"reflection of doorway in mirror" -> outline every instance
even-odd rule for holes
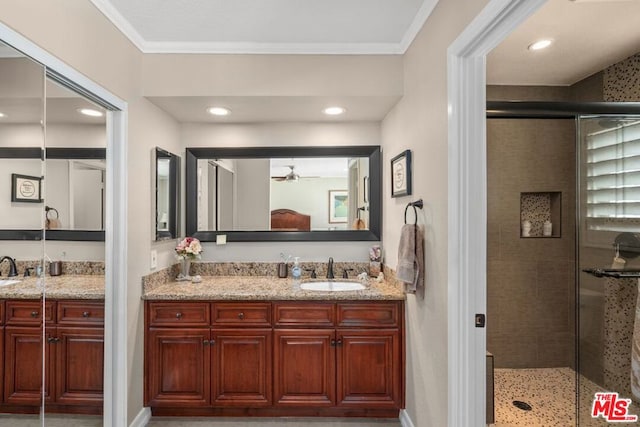
[[[69,204],[70,208],[69,229],[96,230],[100,230],[104,229],[104,217],[105,195],[104,187],[105,177],[105,163],[96,161],[69,161]]]

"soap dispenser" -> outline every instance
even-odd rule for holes
[[[293,266],[291,270],[292,276],[295,279],[300,279],[301,275],[301,268],[299,262],[299,257],[294,257],[294,262]]]

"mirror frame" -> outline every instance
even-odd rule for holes
[[[380,241],[382,228],[382,189],[381,180],[382,174],[381,151],[380,146],[344,146],[316,147],[283,146],[275,147],[221,148],[208,147],[186,148],[186,230],[187,236],[195,237],[204,242],[216,242],[216,235],[226,235],[229,242],[284,241]],[[265,158],[273,158],[276,157],[369,157],[369,203],[370,221],[368,230],[275,231],[197,231],[197,159]]]
[[[180,219],[180,166],[181,158],[174,154],[156,146],[155,151],[155,212],[155,217],[153,221],[155,225],[155,241],[160,241],[178,238]],[[158,178],[157,165],[158,159],[169,159],[169,212],[168,231],[158,231]]]
[[[39,147],[0,147],[0,158],[5,159],[39,159],[43,160],[50,159],[92,159],[96,160],[101,159],[106,159],[106,148],[45,148],[44,150]],[[46,240],[53,241],[105,241],[105,230],[63,230],[53,229],[51,230],[46,230]],[[45,235],[45,229],[0,229],[0,240],[23,240],[38,241],[43,239]]]

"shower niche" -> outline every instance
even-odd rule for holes
[[[521,224],[520,233],[520,238],[557,238],[561,237],[561,215],[562,193],[558,191],[552,192],[520,192],[520,220]]]

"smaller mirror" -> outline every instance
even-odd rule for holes
[[[179,188],[180,164],[180,157],[160,148],[156,147],[155,152],[155,198],[156,202],[155,211],[155,240],[163,240],[177,238],[179,233],[179,203],[180,199]]]

